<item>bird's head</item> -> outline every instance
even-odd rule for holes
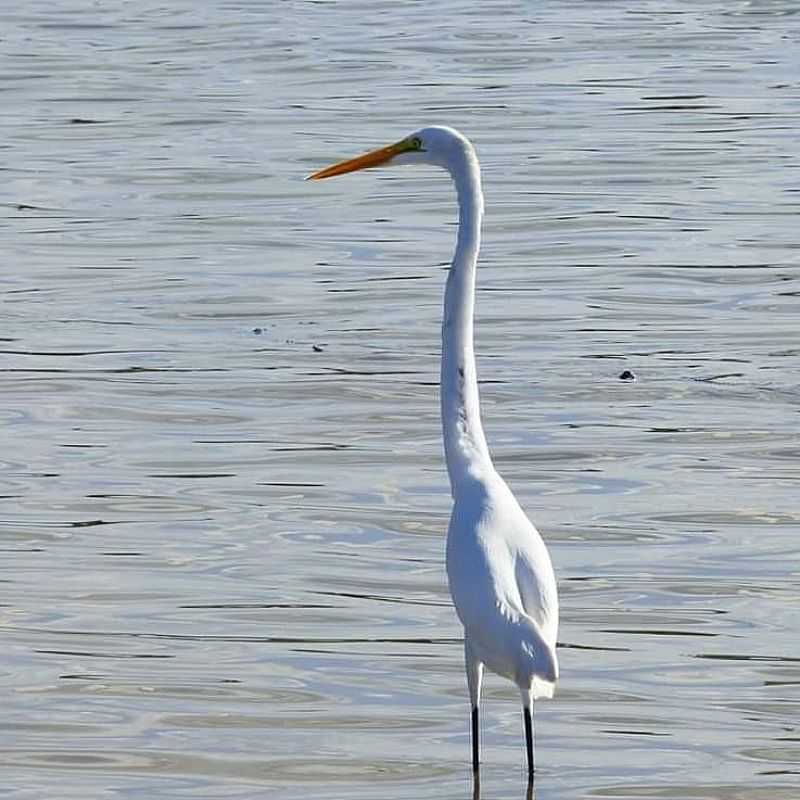
[[[431,126],[419,130],[395,143],[337,163],[309,175],[306,179],[319,180],[371,167],[412,164],[429,164],[442,167],[452,172],[461,164],[475,157],[474,150],[468,139],[454,129],[442,126]]]

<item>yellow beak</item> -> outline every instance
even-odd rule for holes
[[[319,180],[367,168],[379,166],[386,163],[398,154],[412,150],[418,149],[409,138],[394,144],[374,150],[360,156],[339,162],[308,175],[305,180]]]

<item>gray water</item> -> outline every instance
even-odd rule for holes
[[[316,185],[301,182],[307,172],[435,122],[456,125],[474,139],[482,162],[488,211],[477,301],[477,343],[485,423],[497,464],[549,544],[562,596],[561,681],[555,700],[537,704],[538,799],[793,800],[800,796],[798,321],[800,6],[787,0],[676,2],[409,3],[339,2],[4,4],[0,13],[1,526],[0,796],[10,798],[470,798],[468,714],[458,625],[447,595],[442,552],[450,501],[439,439],[437,392],[439,303],[454,236],[454,197],[445,177],[427,168],[365,172]],[[521,798],[525,792],[524,751],[516,688],[489,676],[483,715],[483,798]]]

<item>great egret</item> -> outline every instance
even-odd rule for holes
[[[388,164],[430,164],[447,169],[455,185],[459,211],[457,243],[446,285],[443,316],[440,388],[444,449],[454,502],[447,535],[446,562],[451,597],[464,628],[465,665],[471,704],[473,772],[479,772],[479,741],[478,716],[484,666],[518,684],[522,700],[529,777],[534,773],[533,730],[534,699],[552,696],[558,677],[556,646],[558,619],[557,585],[546,545],[494,467],[481,423],[473,339],[474,285],[483,211],[480,167],[470,140],[450,127],[425,127],[396,143],[335,164],[307,176],[315,180]]]

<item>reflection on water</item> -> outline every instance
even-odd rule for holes
[[[480,800],[481,796],[481,789],[480,776],[476,774],[473,779],[472,800]],[[526,787],[524,796],[525,800],[534,800],[535,796],[535,782],[533,778],[529,778]]]
[[[488,211],[478,293],[478,350],[486,425],[498,465],[548,540],[560,581],[562,682],[556,698],[537,707],[537,799],[796,800],[800,783],[797,633],[797,297],[796,9],[785,1],[597,6],[563,2],[492,8],[453,1],[433,6],[352,2],[149,7],[107,3],[86,11],[67,2],[2,11],[4,80],[0,363],[2,627],[0,758],[8,798],[469,798],[472,791],[460,632],[445,589],[442,548],[450,500],[440,449],[437,392],[440,295],[453,237],[453,198],[448,182],[428,170],[365,173],[334,187],[301,182],[311,168],[433,122],[455,124],[474,138],[483,162]],[[514,687],[488,677],[483,725],[482,797],[525,796],[525,758]]]

